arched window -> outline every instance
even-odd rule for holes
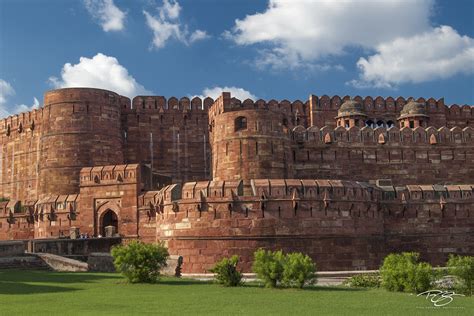
[[[371,120],[367,120],[366,122],[366,126],[369,127],[373,128],[374,126],[374,122]]]
[[[386,125],[387,123],[387,128],[390,128],[394,126],[394,122],[390,120],[388,121],[387,121]]]
[[[377,127],[385,127],[385,122],[382,120],[378,120],[376,124]]]
[[[235,120],[235,131],[246,130],[247,128],[247,118],[245,117],[237,117]]]

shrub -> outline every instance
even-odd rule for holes
[[[296,287],[302,288],[305,283],[310,284],[314,284],[316,280],[316,267],[311,258],[308,256],[301,253],[290,253],[285,256],[282,278],[282,282],[285,286]]]
[[[252,269],[257,275],[257,277],[263,281],[266,287],[276,287],[279,282],[281,282],[283,276],[284,264],[285,257],[282,251],[278,251],[274,252],[270,251],[266,251],[263,249],[258,249],[254,254],[254,260]]]
[[[434,277],[434,274],[432,268],[428,263],[418,262],[420,254],[412,252],[406,252],[399,254],[391,254],[386,257],[380,270],[382,281],[382,286],[390,291],[421,292],[428,290]]]
[[[241,285],[242,275],[237,269],[237,265],[239,260],[239,258],[236,254],[230,258],[224,258],[220,261],[216,263],[216,265],[209,271],[216,274],[216,281],[220,284],[227,286],[236,286]]]
[[[381,283],[380,276],[377,274],[357,274],[359,275],[355,275],[344,281],[344,284],[353,287],[372,288],[376,288],[380,287]]]
[[[114,259],[114,265],[118,272],[122,273],[127,278],[130,283],[153,283],[158,281],[161,268],[166,267],[166,261],[169,256],[167,249],[161,244],[147,244],[137,241],[133,241],[126,245],[121,245],[113,247],[111,252]]]
[[[285,255],[281,250],[273,252],[260,249],[254,253],[253,271],[257,274],[257,277],[263,281],[266,287],[276,287],[279,283],[285,286],[302,288],[305,283],[312,284],[316,281],[316,267],[311,258],[308,256],[301,253],[290,253]]]
[[[460,256],[450,255],[449,259],[447,264],[449,273],[457,277],[456,288],[458,291],[463,293],[467,295],[472,295],[474,284],[474,256]]]

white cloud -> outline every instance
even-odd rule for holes
[[[7,102],[9,97],[15,95],[15,91],[11,85],[11,84],[4,80],[0,78],[0,118],[8,117],[8,116],[19,113],[24,112],[30,111],[30,110],[38,108],[40,105],[38,100],[35,96],[33,99],[33,104],[31,105],[19,104],[21,105],[14,105],[10,107],[7,106]]]
[[[353,80],[349,83],[358,87],[393,87],[399,84],[408,82],[417,83],[439,79],[447,78],[459,73],[474,74],[474,39],[467,36],[462,36],[455,30],[448,26],[441,26],[424,33],[408,37],[401,37],[389,42],[378,45],[375,54],[367,58],[360,58],[357,65],[361,72],[359,80]]]
[[[6,81],[2,79],[0,79],[0,106],[4,106],[9,96],[15,95],[15,91],[11,85],[11,84]]]
[[[189,40],[190,43],[193,43],[197,41],[206,39],[210,37],[205,31],[200,30],[196,30],[190,35]]]
[[[61,80],[56,77],[51,77],[50,81],[55,88],[76,87],[88,87],[105,89],[113,91],[119,94],[131,97],[142,94],[152,94],[140,84],[129,74],[127,69],[121,65],[115,57],[106,56],[100,52],[92,58],[81,57],[78,64],[73,65],[67,62],[63,67],[61,73]]]
[[[173,38],[187,45],[210,37],[204,30],[196,30],[190,34],[187,25],[181,25],[179,18],[181,8],[178,2],[176,1],[163,0],[163,6],[157,8],[159,13],[158,16],[154,16],[148,12],[144,10],[143,13],[145,16],[147,25],[153,32],[153,37],[152,46],[158,49],[163,48],[168,40],[173,39]]]
[[[370,1],[350,0],[341,1],[323,0],[299,0],[295,1],[281,0],[270,0],[267,9],[262,13],[248,15],[240,20],[236,20],[234,28],[224,34],[240,45],[264,44],[259,63],[265,65],[278,68],[303,66],[326,57],[344,54],[349,47],[361,47],[367,49],[371,49],[382,42],[391,40],[401,36],[411,36],[421,31],[428,30],[430,26],[429,19],[434,0],[409,1],[405,0]]]
[[[94,19],[98,21],[102,28],[105,32],[114,31],[120,31],[124,29],[126,13],[121,10],[114,4],[113,0],[84,0],[85,7],[89,13]]]
[[[181,7],[177,1],[170,0],[172,1],[167,0],[163,0],[163,5],[160,11],[160,15],[162,19],[168,18],[173,19],[177,19],[179,16],[181,9]]]
[[[17,105],[14,107],[13,113],[17,113],[26,112],[30,111],[34,109],[38,109],[40,105],[40,104],[37,98],[35,96],[33,99],[33,104],[31,105],[27,105],[23,104]]]
[[[230,87],[226,86],[222,87],[217,86],[210,88],[206,88],[202,91],[202,95],[199,95],[200,98],[203,99],[206,97],[210,97],[214,99],[218,98],[222,93],[223,92],[230,92],[232,97],[234,97],[242,101],[246,99],[258,100],[257,99],[257,97],[253,94],[245,89],[233,86]]]

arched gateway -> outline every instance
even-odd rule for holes
[[[111,235],[117,234],[118,232],[118,218],[117,214],[113,211],[109,209],[107,209],[103,214],[101,218],[100,225],[100,233],[105,237],[112,237]],[[110,226],[114,227],[114,229],[106,228]]]

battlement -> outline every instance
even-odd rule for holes
[[[276,111],[281,111],[287,113],[299,114],[303,116],[310,114],[310,108],[317,110],[337,111],[344,102],[348,100],[354,100],[359,102],[363,105],[363,110],[369,113],[376,113],[381,114],[389,112],[400,112],[409,101],[413,100],[424,105],[429,113],[440,113],[452,116],[458,116],[470,119],[474,117],[474,107],[469,105],[461,105],[454,104],[449,106],[445,105],[444,98],[436,100],[432,98],[427,99],[421,98],[416,99],[412,97],[407,98],[399,97],[395,99],[391,97],[384,98],[380,96],[373,98],[369,96],[364,98],[358,95],[353,97],[347,95],[343,97],[336,95],[331,97],[327,95],[320,96],[310,95],[308,101],[304,102],[300,100],[296,100],[292,102],[285,100],[277,101],[273,99],[268,101],[260,99],[255,101],[251,99],[241,100],[233,97],[228,93],[224,93],[217,98],[212,106],[214,114],[218,114],[230,111],[261,109]]]
[[[210,110],[210,114],[215,115],[221,114],[227,112],[246,110],[266,110],[283,113],[289,113],[298,114],[302,116],[308,115],[308,110],[309,100],[305,104],[300,100],[296,100],[291,102],[286,99],[279,101],[273,99],[268,101],[261,99],[255,101],[251,99],[241,100],[231,96],[230,93],[225,92],[215,100]]]
[[[189,182],[182,185],[173,184],[165,187],[159,191],[149,191],[141,195],[139,205],[144,206],[150,203],[156,206],[160,203],[171,204],[175,202],[183,203],[194,202],[207,202],[231,201],[235,202],[250,201],[320,200],[330,202],[349,201],[389,203],[393,203],[402,205],[410,203],[460,203],[464,202],[474,203],[474,184],[448,185],[418,185],[396,186],[389,185],[379,186],[364,182],[338,180],[308,179],[253,179],[251,180],[229,181],[209,181]]]
[[[474,145],[474,129],[470,127],[466,127],[462,129],[458,127],[449,128],[443,127],[437,129],[431,126],[427,128],[418,127],[413,129],[408,127],[399,128],[394,126],[390,128],[380,127],[375,128],[367,127],[360,128],[356,126],[348,128],[340,126],[335,128],[331,126],[325,126],[321,128],[314,126],[307,128],[300,125],[293,128],[291,132],[291,136],[293,140],[299,143],[318,143],[328,145],[338,143],[351,143],[388,145],[412,145],[416,144],[433,145]]]
[[[9,116],[0,120],[0,136],[5,136],[7,137],[12,136],[26,132],[32,131],[39,126],[37,125],[41,123],[43,115],[43,109],[41,106],[40,108],[25,112]]]
[[[187,97],[183,97],[179,99],[175,97],[171,97],[167,99],[163,96],[137,96],[132,100],[131,106],[123,107],[123,111],[141,112],[150,113],[159,112],[157,113],[172,112],[207,111],[214,102],[212,98],[208,97],[203,100],[199,97],[195,97],[191,100]]]
[[[127,165],[113,165],[90,167],[86,167],[81,169],[80,174],[80,187],[91,186],[98,186],[106,184],[114,185],[112,184],[137,183],[139,180],[139,171],[140,167],[139,164],[129,164]]]

